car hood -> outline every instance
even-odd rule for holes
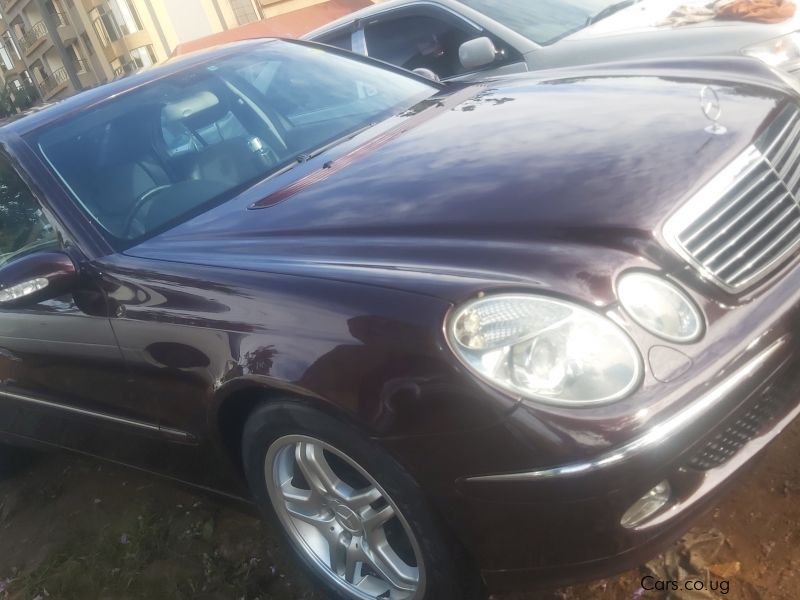
[[[408,274],[439,278],[476,276],[536,284],[553,277],[553,265],[573,263],[585,271],[591,262],[617,260],[612,255],[659,257],[658,231],[665,217],[748,146],[770,117],[792,99],[783,90],[755,83],[761,65],[746,60],[752,72],[671,68],[635,67],[615,70],[499,79],[466,88],[422,104],[284,174],[258,184],[241,195],[127,251],[141,257],[227,267],[299,273],[415,287]],[[709,84],[719,95],[726,135],[710,135],[699,92]]]
[[[638,3],[569,36],[564,39],[573,40],[588,39],[630,33],[665,30],[675,28],[667,20],[670,14],[681,6],[688,6],[701,8],[710,4],[709,0],[643,0]],[[682,25],[681,28],[699,29],[742,26],[746,22],[742,21],[720,20],[713,19],[689,25]],[[796,13],[794,17],[781,24],[781,28],[787,28],[792,31],[800,28],[800,13]],[[766,30],[770,26],[762,25]],[[764,39],[768,39],[770,35],[765,35]]]

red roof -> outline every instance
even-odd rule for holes
[[[297,38],[333,20],[365,7],[373,4],[372,0],[329,0],[320,4],[278,15],[267,19],[217,33],[180,44],[174,49],[173,56],[181,55],[219,45],[232,42],[262,37],[280,37]]]

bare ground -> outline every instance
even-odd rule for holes
[[[321,600],[287,561],[268,528],[241,507],[138,472],[68,456],[47,455],[14,479],[0,482],[0,600],[130,600],[135,599],[186,600]],[[740,488],[702,519],[682,541],[640,569],[612,579],[551,592],[513,595],[501,600],[598,600],[674,598],[682,600],[717,597],[747,600],[795,600],[800,595],[800,425],[796,424],[775,443],[742,480]],[[728,593],[644,591],[640,584],[643,576],[650,574],[659,580],[698,580],[728,582]]]

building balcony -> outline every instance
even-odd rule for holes
[[[105,4],[105,0],[82,0],[82,4],[84,9],[88,12],[97,7]]]
[[[114,74],[113,79],[119,79],[136,73],[141,69],[137,65],[131,62],[128,62],[119,67],[114,70]]]
[[[63,42],[68,42],[77,38],[77,33],[75,28],[69,21],[63,13],[59,12],[53,12],[51,14],[56,24],[58,34]]]
[[[12,16],[10,13],[18,11],[22,9],[30,0],[0,0],[0,3],[5,12],[8,17]]]
[[[48,37],[48,29],[43,21],[39,21],[21,35],[18,41],[20,48],[25,55],[28,56],[37,48],[41,46]]]
[[[56,11],[51,11],[50,14],[55,22],[57,27],[61,27],[69,24],[69,23],[66,17],[62,12]]]
[[[92,69],[87,61],[82,59],[73,59],[72,63],[81,85],[84,89],[94,87],[100,83]]]
[[[39,87],[42,93],[43,99],[46,101],[51,99],[60,92],[68,88],[70,83],[68,74],[65,68],[62,67],[46,75],[44,79],[39,83]]]
[[[87,89],[95,87],[102,82],[90,71],[85,72],[79,72],[77,75],[83,89]]]
[[[0,67],[5,78],[14,77],[12,76],[18,75],[25,71],[27,67],[22,61],[13,54],[9,53],[11,60],[10,64],[5,64],[5,62],[0,63]]]
[[[19,38],[19,46],[23,54],[28,58],[38,48],[43,47],[46,49],[50,45],[43,43],[49,39],[49,32],[44,20],[40,20],[23,33]],[[57,28],[57,32],[60,38],[65,42],[71,41],[77,37],[76,31],[63,13],[55,11],[50,14]]]

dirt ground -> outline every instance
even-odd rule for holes
[[[135,599],[186,600],[322,600],[288,563],[267,527],[238,505],[127,469],[62,455],[46,455],[17,477],[0,483],[0,600],[130,600]],[[795,600],[800,593],[800,422],[781,436],[742,480],[739,490],[719,504],[681,542],[639,570],[611,579],[547,593],[513,595],[501,600],[598,600],[676,598],[682,600],[709,598]],[[651,588],[656,580],[718,582],[717,592],[644,590],[640,583],[646,575]]]

